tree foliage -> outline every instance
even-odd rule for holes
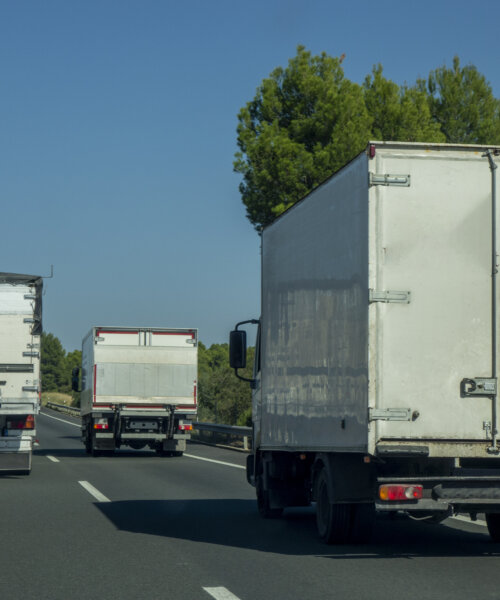
[[[229,365],[229,344],[214,344],[207,349],[200,341],[199,346],[198,388],[199,392],[199,420],[215,422],[233,425],[251,425],[251,393],[249,384],[236,378],[234,372]],[[252,369],[254,349],[250,347],[247,358],[247,368],[241,371],[242,375],[248,378],[252,377]]]
[[[448,142],[453,143],[478,144],[500,144],[500,100],[494,97],[491,87],[484,75],[480,74],[475,66],[469,65],[461,68],[458,56],[454,56],[452,68],[441,67],[431,72],[427,81],[427,87],[429,103],[433,117],[440,127]],[[425,83],[420,80],[420,88],[425,90]]]
[[[405,85],[401,87],[383,76],[383,70],[380,64],[373,68],[372,75],[366,77],[364,84],[364,97],[367,109],[372,118],[371,138],[375,140],[390,140],[414,142],[418,141],[435,142],[445,142],[446,138],[442,132],[439,125],[432,116],[428,101],[427,94],[419,86],[409,87]]]
[[[238,145],[241,151],[236,154],[235,171],[244,175],[240,189],[249,219],[259,230],[362,150],[370,136],[371,119],[366,108],[361,87],[345,78],[340,59],[331,57],[324,53],[315,57],[303,47],[299,45],[296,57],[290,60],[287,69],[277,68],[261,84],[254,99],[242,108],[238,116]]]
[[[456,56],[452,68],[442,67],[431,72],[427,81],[420,79],[412,86],[400,86],[384,77],[382,65],[376,65],[361,87],[344,76],[341,58],[333,58],[324,53],[315,57],[301,45],[294,58],[290,59],[286,68],[278,67],[260,85],[253,100],[247,103],[238,114],[237,141],[239,149],[235,156],[234,170],[243,176],[239,189],[249,220],[259,231],[360,152],[371,138],[377,140],[496,144],[500,143],[500,101],[494,97],[490,85],[474,66],[461,67]]]
[[[67,354],[59,339],[51,333],[43,332],[41,338],[41,368],[42,392],[48,392],[71,393],[71,374],[73,367],[81,365],[81,351],[75,350]]]

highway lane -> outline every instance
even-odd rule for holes
[[[379,519],[372,544],[364,546],[325,546],[316,539],[313,509],[286,510],[283,520],[262,520],[257,514],[253,490],[245,481],[244,454],[196,444],[189,445],[187,456],[179,458],[161,458],[148,451],[119,451],[114,457],[87,457],[79,438],[78,420],[45,410],[37,425],[40,444],[34,456],[32,474],[28,477],[4,477],[0,478],[2,532],[0,550],[0,589],[9,590],[9,599],[116,598],[222,599],[228,593],[241,600],[259,599],[392,598],[500,598],[500,545],[491,543],[483,526],[449,519],[445,525],[433,526],[401,519]],[[109,501],[98,501],[78,482],[88,482]]]

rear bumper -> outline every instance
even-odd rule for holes
[[[436,478],[416,478],[412,477],[406,479],[380,478],[377,484],[388,483],[401,483],[419,485],[423,485],[423,498],[404,502],[376,501],[376,508],[380,511],[392,511],[397,510],[435,512],[500,512],[500,476],[496,475],[489,476],[455,476]]]
[[[26,472],[31,470],[32,442],[32,438],[28,436],[20,437],[0,437],[0,472],[7,472],[19,471]]]
[[[163,441],[169,439],[167,434],[138,433],[137,433],[122,433],[116,438],[125,442],[129,440],[154,441]],[[102,433],[96,432],[95,437],[98,439],[110,439],[114,438],[114,433]],[[170,439],[183,439],[188,440],[192,437],[188,434],[174,434]]]

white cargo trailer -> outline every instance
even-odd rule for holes
[[[180,455],[185,449],[197,411],[197,362],[198,342],[196,329],[93,327],[82,342],[81,397],[82,437],[87,452],[96,455],[103,451],[111,451],[123,445],[138,449],[148,446],[159,454]],[[77,368],[73,374],[73,389],[77,389],[79,372]]]
[[[497,249],[496,234],[500,221],[496,207],[495,173],[499,160],[499,148],[411,143],[374,142],[360,155],[262,231],[262,299],[253,384],[254,451],[248,462],[248,480],[256,486],[259,509],[264,516],[278,516],[284,507],[316,503],[319,536],[329,543],[365,539],[375,511],[404,511],[437,520],[455,512],[486,513],[491,536],[500,542],[500,454],[497,387],[498,354]],[[238,369],[245,363],[244,331],[238,328],[231,335],[231,365]]]
[[[36,436],[35,417],[39,412],[41,387],[40,378],[40,338],[42,331],[42,295],[43,279],[38,276],[8,273],[0,273],[0,467],[0,471],[16,472],[29,475],[31,468],[32,451]]]

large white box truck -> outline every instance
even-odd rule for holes
[[[16,472],[20,474],[29,474],[31,470],[32,451],[36,436],[35,417],[39,412],[41,387],[40,376],[40,348],[42,329],[42,297],[43,279],[38,276],[9,273],[0,273],[0,472]]]
[[[410,515],[436,521],[454,513],[485,513],[491,537],[500,542],[500,458],[498,390],[498,260],[497,233],[500,222],[496,205],[495,173],[499,162],[499,148],[408,143],[376,142],[262,231],[262,295],[253,380],[253,453],[248,459],[247,476],[256,489],[259,510],[266,518],[280,515],[284,507],[315,503],[318,535],[327,542],[353,542],[367,538],[375,511],[405,511]],[[245,330],[238,325],[231,335],[231,364],[237,370],[245,365]]]
[[[88,453],[96,455],[104,451],[111,452],[122,446],[140,449],[147,446],[161,455],[180,456],[185,449],[197,411],[197,365],[198,341],[196,329],[140,328],[117,327],[93,327],[82,342],[81,396],[82,440]],[[79,368],[73,371],[73,390],[78,388]]]

